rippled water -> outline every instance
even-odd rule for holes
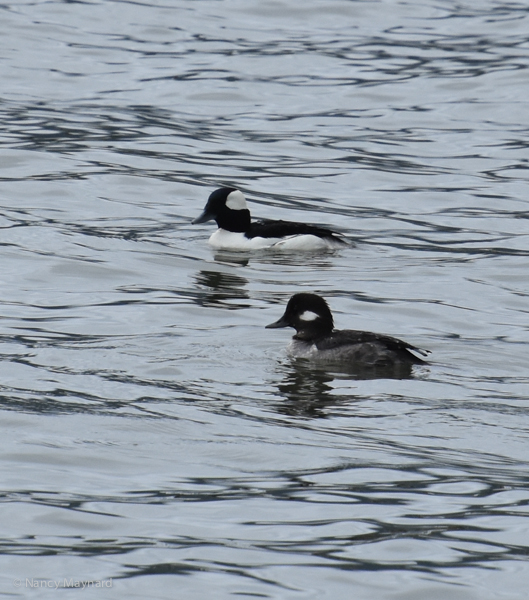
[[[68,597],[229,598],[437,600],[526,599],[529,576],[528,345],[528,91],[529,9],[523,2],[423,0],[419,2],[323,0],[246,2],[238,1],[52,1],[5,2],[0,8],[1,287],[0,354],[2,523],[0,592],[9,597],[57,597],[55,586],[91,582],[89,589],[62,591]],[[290,362],[284,351],[292,331],[263,329],[282,314],[287,299],[298,290],[318,292],[330,301],[338,327],[380,331],[432,350],[431,363],[406,379],[362,379]],[[190,226],[213,189],[230,183],[243,189],[256,216],[330,224],[357,242],[354,247],[328,255],[216,254],[206,244],[214,225]]]

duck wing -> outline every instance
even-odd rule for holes
[[[327,228],[317,226],[303,223],[278,220],[260,220],[251,223],[250,230],[245,234],[250,238],[256,237],[273,238],[279,238],[297,235],[313,235],[323,238],[331,238],[336,241],[346,244],[346,242],[339,233],[333,231]]]
[[[360,347],[364,345],[371,348],[376,348],[394,353],[401,359],[419,364],[427,363],[413,353],[415,352],[423,356],[427,356],[430,352],[419,348],[399,339],[389,336],[370,332],[351,330],[334,331],[332,334],[315,342],[319,350],[331,350],[335,349],[355,346]]]

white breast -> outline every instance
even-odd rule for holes
[[[287,348],[287,353],[291,356],[296,358],[300,358],[313,359],[317,357],[318,353],[318,349],[314,343],[301,340],[292,339]]]

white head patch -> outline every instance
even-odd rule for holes
[[[300,314],[299,319],[303,321],[313,321],[319,318],[319,315],[311,311],[307,310]]]
[[[229,194],[226,200],[226,207],[233,210],[243,210],[247,209],[246,201],[243,193],[238,190],[235,190]]]

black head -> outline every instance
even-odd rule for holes
[[[244,195],[238,190],[234,188],[226,187],[218,189],[211,194],[205,207],[201,215],[192,221],[193,224],[197,224],[204,223],[211,220],[215,220],[219,228],[234,232],[245,232],[249,230],[251,221],[249,212]]]
[[[321,297],[315,294],[307,293],[298,293],[291,297],[287,305],[284,315],[277,321],[266,326],[266,328],[272,328],[291,327],[295,328],[296,332],[295,338],[305,340],[315,340],[332,332],[334,325],[332,314],[325,300]]]

